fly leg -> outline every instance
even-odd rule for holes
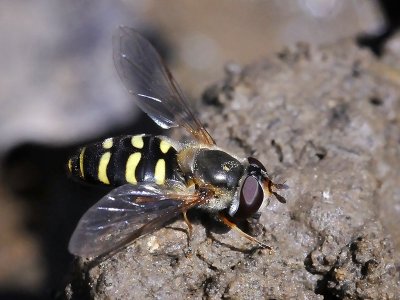
[[[263,248],[270,249],[268,250],[272,251],[272,247],[269,246],[260,241],[254,237],[244,232],[234,223],[229,220],[223,213],[219,213],[219,217],[222,222],[231,229],[235,230],[237,232],[242,236],[253,242],[258,244],[259,245]]]
[[[183,213],[183,217],[186,224],[188,228],[187,240],[188,246],[187,255],[191,255],[190,254],[192,250],[191,247],[191,243],[192,237],[193,227],[187,216],[187,212],[185,210]]]
[[[188,228],[188,240],[189,242],[192,238],[193,227],[187,216],[187,212],[185,210],[183,213],[183,217],[186,224]]]

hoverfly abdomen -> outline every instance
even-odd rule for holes
[[[244,167],[238,160],[227,153],[220,150],[200,149],[196,156],[193,173],[194,177],[201,179],[205,183],[213,185],[217,187],[232,190],[237,187],[244,172]]]
[[[168,141],[162,137],[147,135],[136,135],[132,136],[125,136],[105,139],[104,141],[92,144],[82,148],[68,161],[68,168],[69,172],[72,176],[90,183],[105,184],[107,185],[118,186],[128,183],[135,184],[143,182],[149,182],[159,184],[164,184],[166,180],[184,181],[183,177],[177,162],[177,151]]]

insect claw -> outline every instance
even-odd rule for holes
[[[190,245],[189,244],[187,248],[183,250],[183,252],[186,258],[188,258],[192,257],[193,253],[193,251]]]

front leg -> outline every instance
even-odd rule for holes
[[[269,246],[260,241],[254,237],[244,232],[234,223],[230,220],[229,219],[224,212],[219,212],[218,216],[223,223],[231,229],[235,230],[237,232],[242,236],[253,242],[257,243],[258,244],[263,248],[264,248],[268,249],[272,251],[272,247]]]

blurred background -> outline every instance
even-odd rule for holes
[[[245,65],[300,42],[306,42],[312,45],[330,44],[342,39],[351,39],[368,48],[378,56],[384,51],[385,40],[395,33],[400,19],[396,1],[332,0],[251,0],[156,1],[148,0],[127,1],[85,0],[58,1],[46,0],[27,1],[21,0],[1,0],[0,8],[0,175],[0,299],[39,299],[55,297],[67,281],[73,258],[67,251],[68,239],[83,212],[104,194],[104,190],[80,185],[67,179],[64,166],[71,151],[80,145],[108,136],[141,133],[160,133],[159,129],[138,111],[119,80],[113,65],[111,37],[117,26],[121,24],[136,28],[154,44],[163,56],[189,99],[199,101],[205,88],[223,78],[225,65]]]

